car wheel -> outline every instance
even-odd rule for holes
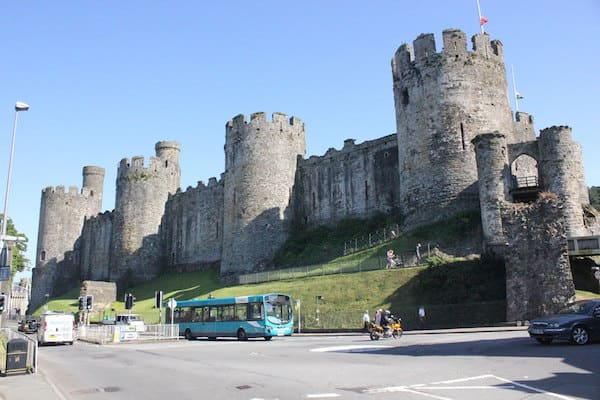
[[[248,340],[248,337],[244,329],[239,329],[237,332],[237,337],[239,341],[244,341]]]
[[[572,338],[572,342],[579,345],[583,345],[589,342],[589,335],[587,330],[585,327],[581,326],[577,326],[573,328],[571,338]]]
[[[536,341],[542,344],[549,344],[554,340],[551,338],[541,338],[537,337],[539,338],[535,338]]]
[[[190,329],[186,329],[184,334],[186,339],[188,340],[192,340],[196,338],[192,335],[192,333]]]
[[[272,339],[272,336],[266,336],[265,335],[264,340],[269,341]]]

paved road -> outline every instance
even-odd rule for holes
[[[564,344],[545,346],[532,342],[524,331],[454,333],[406,335],[397,340],[370,341],[366,335],[324,336],[299,336],[242,342],[231,340],[209,341],[205,340],[101,346],[84,343],[68,346],[44,347],[40,349],[40,370],[56,394],[43,399],[225,399],[229,400],[346,399],[471,400],[564,399],[600,399],[600,343],[581,347]],[[0,394],[4,382],[0,379]],[[27,396],[8,399],[31,398]]]

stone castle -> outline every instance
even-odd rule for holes
[[[86,280],[118,282],[122,291],[129,284],[147,281],[166,271],[186,271],[218,266],[222,275],[243,273],[268,267],[276,251],[287,239],[291,226],[331,225],[345,218],[362,218],[399,209],[405,230],[449,217],[460,211],[480,209],[484,236],[483,248],[511,259],[520,244],[511,241],[516,235],[524,204],[530,203],[541,192],[553,192],[556,198],[542,207],[554,224],[566,255],[566,237],[595,233],[595,221],[587,221],[584,208],[589,204],[580,146],[572,140],[570,128],[562,126],[544,129],[537,138],[532,117],[523,112],[511,113],[502,44],[485,33],[474,35],[470,51],[465,33],[456,29],[443,31],[443,49],[438,52],[433,34],[422,34],[410,45],[402,44],[392,59],[393,91],[396,111],[397,133],[359,144],[348,138],[341,150],[329,149],[324,155],[305,158],[305,124],[298,118],[275,112],[269,121],[263,113],[236,116],[226,123],[225,170],[219,178],[180,190],[179,143],[168,141],[156,143],[156,154],[146,166],[143,156],[121,160],[118,168],[115,209],[101,213],[104,169],[92,166],[83,167],[83,188],[48,187],[42,191],[36,263],[33,275],[32,306],[42,304],[45,294],[58,295]],[[549,285],[560,281],[561,291],[549,302],[566,299],[574,294],[572,279],[562,273],[548,279]],[[533,312],[550,308],[544,301],[529,308],[510,303],[507,318],[521,318]],[[565,271],[562,251],[557,254],[557,270]],[[529,210],[529,226],[535,225],[536,208]],[[512,297],[512,286],[507,280],[507,297]],[[507,276],[514,276],[507,265]]]

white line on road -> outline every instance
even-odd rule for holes
[[[310,349],[311,352],[327,352],[344,351],[348,351],[348,350],[357,352],[358,351],[368,351],[376,349],[383,349],[392,347],[393,346],[381,345],[377,346],[369,345],[349,345],[347,346],[340,346],[326,347]]]
[[[496,376],[493,377],[501,381],[511,383],[517,386],[530,390],[540,393],[546,394],[553,397],[559,398],[565,400],[574,400],[573,398],[555,393],[543,390],[544,389],[538,389],[534,387],[516,382],[503,378]]]
[[[404,392],[408,392],[426,397],[442,400],[452,400],[452,399],[431,394],[423,391],[428,390],[467,390],[508,389],[513,389],[517,387],[544,394],[564,400],[574,400],[573,398],[533,387],[493,375],[490,374],[458,379],[441,381],[428,384],[416,384],[405,386],[394,386],[362,390],[363,393],[374,394],[381,393]],[[443,384],[446,385],[456,383],[460,383],[482,379],[495,379],[502,382],[510,384],[505,386],[489,385],[485,385],[471,386],[467,385],[447,386],[439,386]]]

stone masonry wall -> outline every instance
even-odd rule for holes
[[[546,194],[533,204],[505,204],[503,211],[503,223],[507,246],[505,251],[507,312],[507,321],[516,321],[529,320],[537,316],[555,312],[574,297],[575,291],[567,254],[566,221],[562,202],[553,194]]]
[[[313,156],[306,160],[300,160],[294,186],[294,209],[296,223],[307,226],[331,225],[345,218],[367,218],[377,212],[389,212],[399,206],[397,135],[389,135],[381,138],[356,145],[353,139],[345,140],[342,150],[329,149],[323,157]]]
[[[196,270],[206,267],[219,265],[221,260],[223,233],[223,181],[217,182],[216,178],[211,178],[206,186],[203,182],[199,182],[196,188],[188,187],[186,191],[169,196],[160,228],[160,242],[164,249],[164,257],[167,267],[171,271],[181,271]]]

